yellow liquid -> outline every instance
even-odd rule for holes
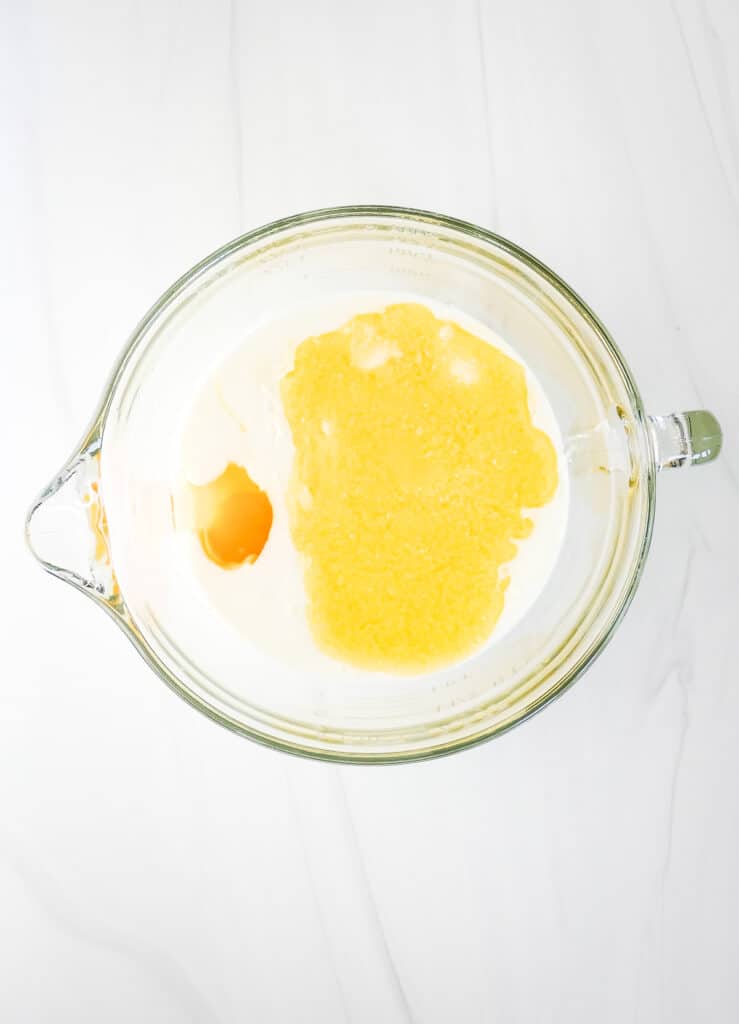
[[[533,524],[524,511],[550,502],[558,486],[556,451],[549,436],[531,424],[524,368],[498,349],[448,321],[440,321],[424,306],[406,303],[356,317],[337,330],[303,341],[296,351],[294,368],[282,381],[283,402],[296,450],[289,496],[290,527],[294,544],[304,556],[309,621],[315,640],[326,653],[361,667],[396,672],[424,671],[467,656],[488,639],[503,609],[507,581],[500,568],[516,556],[516,541],[529,535]]]

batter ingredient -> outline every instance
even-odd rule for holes
[[[282,381],[282,397],[296,452],[288,498],[292,540],[304,557],[309,622],[317,643],[327,653],[361,667],[406,672],[427,670],[468,655],[488,639],[503,609],[507,578],[501,567],[516,556],[516,541],[529,535],[533,526],[524,511],[550,502],[558,486],[556,451],[548,435],[531,424],[524,367],[491,345],[418,304],[401,303],[378,313],[357,315],[340,329],[304,340],[296,350],[294,368]]]
[[[219,476],[205,485],[190,487],[192,527],[197,531],[203,551],[209,559],[224,568],[234,568],[246,562],[252,562],[258,557],[267,541],[272,525],[273,513],[269,498],[250,477],[246,469],[231,462]]]

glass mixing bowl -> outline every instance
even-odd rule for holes
[[[647,417],[631,373],[604,327],[579,297],[548,268],[510,242],[473,225],[426,212],[385,207],[354,207],[317,211],[279,221],[238,238],[199,263],[165,293],[137,326],[114,372],[91,427],[71,458],[31,508],[27,523],[29,546],[46,569],[84,591],[112,615],[157,674],[187,701],[218,722],[250,738],[290,752],[344,762],[398,762],[445,754],[498,735],[542,708],[584,672],[611,637],[635,592],[650,542],[658,469],[710,461],[718,454],[722,433],[707,411]],[[173,547],[168,474],[183,419],[199,386],[223,358],[291,304],[368,291],[407,293],[455,308],[489,326],[517,350],[544,387],[562,431],[569,477],[569,519],[558,562],[548,583],[518,625],[475,657],[437,672],[417,677],[358,674],[340,679],[285,669],[254,649],[187,585]]]

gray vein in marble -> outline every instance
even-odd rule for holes
[[[621,130],[625,161],[628,167],[634,183],[634,193],[637,198],[641,214],[639,219],[664,304],[667,320],[678,340],[680,336],[678,320],[674,310],[659,258],[659,248],[652,232],[641,180],[635,165],[630,144],[620,116],[618,120]],[[701,401],[700,390],[693,373],[683,345],[680,345],[683,366],[695,391],[698,400]],[[695,356],[691,349],[688,355]]]
[[[306,841],[303,822],[293,784],[292,777],[286,766],[285,774],[286,786],[291,813],[299,839],[302,856],[321,933],[322,945],[326,952],[336,986],[344,1017],[348,1023],[351,1019],[346,997],[329,938],[328,928],[317,886],[314,872]]]
[[[476,9],[478,46],[484,120],[484,127],[489,167],[490,184],[489,191],[490,214],[491,224],[499,229],[499,215],[496,192],[496,178],[494,166],[494,157],[491,113],[483,25],[482,0],[478,0]]]
[[[410,1005],[392,956],[362,854],[344,783],[340,772],[337,768],[336,773],[342,815],[345,821],[347,835],[351,846],[351,852],[355,862],[374,930],[379,942],[396,999],[403,1014],[409,1024],[414,1024]]]
[[[691,541],[677,603],[667,633],[670,656],[664,671],[655,689],[655,696],[662,694],[670,681],[674,679],[677,688],[680,706],[675,749],[673,754],[667,799],[664,851],[659,871],[660,887],[658,901],[661,935],[664,941],[665,913],[665,892],[673,855],[675,822],[680,778],[690,721],[689,708],[689,687],[692,676],[692,649],[684,621],[688,593],[696,545]],[[664,966],[662,962],[662,972],[661,998],[664,1008]],[[662,960],[664,962],[664,944],[662,940]]]
[[[140,939],[130,940],[106,926],[81,920],[65,897],[64,892],[52,876],[30,857],[27,851],[14,850],[12,837],[3,830],[0,834],[0,859],[21,881],[26,891],[49,921],[70,937],[85,944],[116,955],[136,965],[141,972],[146,974],[182,1008],[184,1020],[197,1024],[218,1024],[220,1018],[201,993],[192,983],[187,973],[166,953],[160,950],[144,948]]]
[[[688,543],[688,549],[683,574],[677,590],[674,609],[666,619],[663,628],[660,632],[660,642],[655,644],[654,650],[659,656],[666,646],[670,654],[666,667],[660,676],[656,685],[651,688],[649,679],[655,670],[654,662],[650,659],[647,668],[647,677],[646,685],[649,696],[652,703],[659,698],[663,688],[669,677],[670,673],[676,665],[671,653],[678,646],[679,634],[679,628],[686,605],[687,597],[692,577],[692,569],[696,552],[696,541],[691,537]]]
[[[737,131],[737,120],[733,108],[727,71],[727,66],[720,37],[709,16],[705,3],[699,5],[705,29],[706,36],[713,60],[713,66],[723,114],[733,165],[733,173],[737,180],[737,190],[739,193],[739,135]]]
[[[688,694],[688,685],[692,674],[689,655],[672,661],[665,672],[663,680],[657,688],[662,692],[667,682],[674,677],[679,694],[680,704],[680,714],[667,798],[667,813],[665,831],[664,852],[659,871],[659,889],[658,904],[660,935],[660,997],[662,1005],[662,1015],[664,1015],[665,997],[665,922],[666,888],[673,856],[675,820],[676,816],[679,783],[684,757],[688,729],[690,724]]]
[[[681,706],[676,749],[674,756],[668,799],[666,845],[660,875],[664,889],[672,858],[674,835],[674,826],[679,778],[684,755],[687,732],[689,727],[689,713],[688,690],[689,682],[692,676],[690,657],[686,656],[672,663],[667,674],[668,679],[674,675],[680,695]],[[660,685],[659,689],[663,691],[666,679]]]
[[[229,16],[229,71],[231,95],[230,99],[233,128],[233,145],[235,166],[237,201],[237,218],[239,230],[243,230],[245,213],[244,206],[243,183],[243,145],[241,93],[239,78],[238,20],[238,0],[231,0]]]
[[[716,157],[717,163],[727,190],[730,207],[735,215],[737,214],[736,200],[732,183],[723,160],[721,150],[716,137],[712,121],[707,108],[696,69],[692,51],[688,43],[684,27],[677,5],[676,0],[672,0],[672,8],[689,70],[691,79]]]

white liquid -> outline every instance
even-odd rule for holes
[[[398,302],[421,302],[438,318],[451,321],[517,360],[526,372],[529,406],[534,424],[548,434],[557,451],[559,484],[556,495],[545,507],[526,512],[535,524],[531,536],[518,543],[518,556],[506,567],[510,578],[503,611],[485,647],[497,641],[513,628],[539,596],[552,572],[564,538],[568,508],[568,476],[559,427],[543,389],[521,357],[487,327],[460,312],[409,294],[383,293],[342,294],[295,310],[254,330],[239,349],[226,358],[205,385],[187,417],[181,444],[180,484],[202,485],[219,476],[230,461],[246,467],[251,478],[270,496],[274,517],[269,540],[256,562],[226,571],[210,562],[193,534],[181,534],[178,544],[207,600],[241,635],[269,657],[286,666],[320,674],[372,674],[336,661],[317,649],[308,624],[301,558],[290,538],[286,499],[294,451],[280,396],[281,379],[292,369],[295,349],[305,338],[331,331],[358,314],[377,311]],[[461,364],[456,370],[462,380],[470,368]]]

